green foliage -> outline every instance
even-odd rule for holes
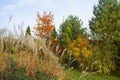
[[[99,0],[99,4],[96,6],[94,6],[94,10],[93,11],[94,17],[92,17],[92,18],[89,22],[90,28],[93,35],[100,39],[105,39],[109,37],[111,39],[118,39],[120,37],[119,33],[120,35],[120,24],[119,26],[120,18],[119,20],[120,16],[120,4],[116,1],[118,0]]]
[[[52,78],[49,76],[45,74],[38,72],[36,73],[36,77],[37,79],[35,80],[58,80],[58,78],[56,77]]]
[[[105,74],[109,74],[112,71],[116,69],[116,64],[114,63],[118,62],[117,60],[115,61],[116,58],[115,57],[119,55],[118,46],[114,43],[119,43],[115,40],[119,40],[120,34],[119,36],[120,32],[120,24],[119,26],[120,18],[120,3],[116,0],[99,0],[99,2],[97,6],[94,6],[94,10],[93,11],[94,17],[92,17],[92,18],[89,22],[90,28],[92,33],[92,37],[94,41],[93,41],[95,45],[96,46],[98,47],[96,52],[95,55],[97,56],[94,56],[98,62],[98,68],[104,72]]]
[[[70,15],[71,16],[67,16],[69,17],[60,25],[60,29],[59,33],[60,33],[58,37],[60,43],[63,48],[67,49],[65,53],[62,57],[63,61],[67,63],[68,67],[71,67],[78,68],[81,62],[79,61],[83,59],[83,57],[81,59],[81,56],[84,56],[87,55],[87,49],[86,44],[87,46],[89,45],[87,39],[83,38],[85,39],[83,39],[78,36],[82,36],[86,37],[86,35],[85,28],[82,28],[82,22],[78,17]],[[84,52],[83,48],[86,48],[86,52]]]
[[[67,27],[69,27],[71,30],[72,34],[72,38],[75,39],[77,38],[78,34],[84,34],[85,32],[84,33],[84,28],[80,28],[82,27],[82,22],[77,16],[73,16],[72,15],[68,16],[68,17],[60,26],[60,33],[64,33],[65,32]]]
[[[64,65],[65,68],[72,68],[70,67],[74,68],[78,68],[79,64],[79,63],[75,57],[71,54],[66,53],[65,55],[64,53],[64,55],[60,57],[60,62],[63,66]]]
[[[1,44],[0,49],[1,47],[1,52],[16,53],[17,51],[17,47],[16,49],[15,43],[13,37],[9,36],[7,37],[5,37],[0,39],[1,43],[0,46]]]
[[[65,49],[69,43],[70,43],[72,39],[72,34],[71,36],[72,32],[70,28],[70,27],[67,26],[64,33],[60,34],[59,37],[60,43]]]
[[[68,44],[68,40],[72,39],[70,37],[69,35],[68,32],[71,32],[71,29],[69,27],[64,30],[68,30],[63,33],[60,33],[60,35],[59,35],[58,39],[59,39],[61,46],[64,47],[64,48],[67,47]],[[69,29],[68,29],[69,28]],[[69,29],[70,29],[70,30]],[[68,31],[69,30],[69,31]]]
[[[84,79],[80,79],[81,75],[82,77],[82,72],[80,70],[70,69],[72,70],[68,69],[70,70],[65,70],[66,73],[70,79],[71,80],[120,80],[120,75],[119,77],[120,73],[116,72],[109,75],[102,74],[100,73],[93,74],[91,73],[92,72],[88,73],[88,75],[83,75],[84,77]]]
[[[67,16],[69,17],[60,25],[59,35],[58,39],[59,37],[60,43],[64,48],[66,48],[68,44],[71,40],[75,40],[77,37],[77,36],[81,34],[82,35],[86,34],[85,33],[85,29],[83,28],[82,27],[82,22],[78,17],[70,15],[71,16]]]
[[[30,27],[29,25],[26,30],[26,34],[24,35],[29,36],[27,35],[31,36],[31,32]]]
[[[54,28],[51,35],[52,37],[56,38],[58,35],[56,30],[55,27]]]
[[[98,48],[90,58],[91,59],[88,59],[89,64],[90,62],[89,67],[91,71],[94,71],[99,70],[104,73],[106,74],[110,74],[110,72],[114,71],[116,68],[114,57],[113,58],[114,54],[111,52],[113,52],[111,46],[112,45],[108,45],[106,46],[102,46]]]
[[[8,74],[8,80],[58,80],[56,76],[56,78],[52,78],[49,76],[40,72],[38,72],[36,73],[36,77],[34,78],[29,77],[26,73],[25,70],[25,68],[18,68],[20,69],[15,69],[12,73]]]

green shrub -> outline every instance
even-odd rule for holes
[[[100,47],[100,45],[98,48],[91,57],[91,59],[90,57],[88,61],[90,70],[93,71],[99,70],[106,74],[110,74],[110,72],[115,70],[116,68],[115,62],[114,58],[115,54],[113,54],[112,50],[110,45],[104,45]]]

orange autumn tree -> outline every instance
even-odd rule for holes
[[[50,12],[49,13],[45,12],[44,11],[43,15],[40,15],[38,11],[37,16],[37,26],[35,28],[35,35],[37,35],[39,37],[45,38],[49,38],[51,34],[54,27],[54,26],[53,22],[54,18],[53,14]]]

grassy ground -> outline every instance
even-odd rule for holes
[[[120,72],[115,72],[117,73],[113,73],[109,75],[99,74],[101,73],[93,74],[91,74],[84,77],[86,78],[82,80],[119,80],[120,80]],[[71,80],[80,80],[82,79],[79,79],[81,75],[81,72],[77,70],[67,70],[65,71],[67,75],[68,75]]]

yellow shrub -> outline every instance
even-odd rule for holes
[[[88,40],[83,37],[78,37],[75,41],[77,46],[80,48],[83,47],[88,47],[89,45],[89,44]]]
[[[79,60],[80,60],[80,58],[81,58],[81,61],[83,58],[84,60],[87,59],[89,56],[92,55],[92,51],[87,48],[89,47],[89,43],[87,39],[83,37],[78,37],[77,39],[72,42],[72,43],[69,43],[69,45],[68,45],[68,51],[69,53],[72,53],[73,56]],[[81,56],[81,57],[80,57]]]
[[[69,50],[73,49],[75,44],[74,42],[69,44],[68,45]]]
[[[82,48],[82,51],[81,52],[84,58],[88,58],[91,54],[92,56],[92,51],[86,48]]]
[[[80,49],[75,47],[74,49],[73,47],[73,54],[77,59],[80,55]]]

